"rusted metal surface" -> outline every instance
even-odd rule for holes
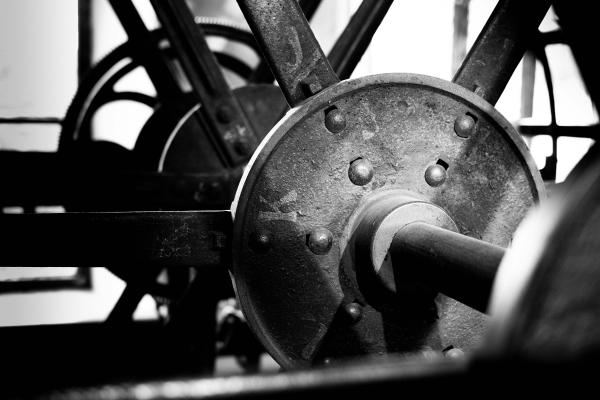
[[[274,78],[268,63],[262,58],[258,65],[253,72],[249,80],[250,82],[257,83],[272,83],[274,80]],[[322,0],[299,0],[298,3],[307,21],[311,21],[312,18],[321,4]]]
[[[294,107],[307,98],[339,81],[318,43],[301,9],[296,0],[284,0],[275,2],[266,0],[238,0],[241,9],[262,50],[265,57],[290,106]]]
[[[474,92],[492,104],[496,103],[526,50],[533,43],[536,36],[538,27],[550,6],[550,0],[532,0],[528,1],[514,0],[500,0],[454,77],[452,81]]]
[[[69,267],[137,267],[142,269],[156,267],[207,267],[220,268],[228,262],[231,217],[229,211],[208,211],[186,212],[175,212],[74,213],[42,214],[0,214],[0,265],[6,266]]]
[[[326,359],[368,353],[413,352],[425,346],[440,350],[450,345],[468,350],[476,345],[484,329],[485,318],[480,314],[445,297],[416,310],[408,306],[374,308],[363,294],[354,264],[342,243],[350,234],[348,224],[354,212],[369,195],[390,189],[408,189],[443,209],[454,219],[460,233],[501,246],[508,246],[514,230],[528,209],[545,194],[541,178],[521,139],[508,122],[478,96],[456,85],[428,77],[413,75],[387,74],[343,82],[318,94],[309,102],[288,114],[277,126],[255,156],[236,197],[233,252],[234,256],[233,273],[242,307],[251,325],[274,358],[285,367],[322,362]],[[332,233],[332,247],[324,254],[314,253],[307,245],[307,235],[318,226]],[[349,166],[358,159],[367,159],[373,167],[373,178],[364,185],[357,185],[348,178]],[[333,106],[346,116],[346,127],[335,134],[325,127],[325,115]],[[427,167],[433,164],[443,165],[447,172],[445,183],[435,187],[428,185],[424,176]],[[457,135],[454,129],[455,119],[469,114],[477,123],[468,139]],[[363,305],[362,319],[349,325],[344,309],[349,302]],[[258,248],[250,244],[256,236],[268,238],[268,246]]]

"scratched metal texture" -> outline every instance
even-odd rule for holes
[[[340,252],[340,239],[352,213],[369,194],[388,189],[409,190],[443,208],[454,220],[460,233],[501,246],[508,245],[515,229],[529,208],[544,195],[542,180],[522,140],[507,121],[482,99],[462,87],[434,78],[408,74],[383,74],[344,82],[326,89],[287,115],[268,136],[255,154],[236,197],[232,270],[238,297],[248,321],[273,357],[284,367],[309,365],[330,358],[341,358],[358,354],[410,353],[427,349],[441,349],[450,345],[468,350],[477,345],[486,325],[485,316],[445,297],[417,312],[410,312],[411,306],[374,308],[360,291],[354,268]],[[333,233],[333,246],[326,255],[314,255],[306,245],[307,234],[315,227],[325,227]],[[366,186],[356,186],[347,178],[350,162],[360,157],[368,159],[374,166],[374,177]],[[430,187],[424,180],[425,168],[441,159],[448,164],[448,177],[442,186]],[[324,124],[324,115],[333,105],[344,113],[347,127],[339,133],[329,133]],[[468,139],[454,133],[454,120],[468,112],[477,119],[476,129]],[[364,305],[362,320],[352,325],[342,314],[340,304],[355,301]],[[270,237],[268,248],[252,246],[252,239],[259,232]]]
[[[266,59],[290,106],[294,107],[315,93],[339,81],[316,39],[299,5],[296,0],[268,1],[260,1],[238,0],[241,9]]]
[[[163,212],[108,212],[33,214],[0,214],[0,224],[3,228],[0,234],[0,266],[73,267],[124,267],[129,275],[141,274],[154,267],[195,267],[218,268],[228,264],[229,234],[231,230],[231,217],[229,211],[167,211]]]

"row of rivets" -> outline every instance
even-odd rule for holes
[[[329,230],[323,227],[316,227],[307,236],[306,243],[308,247],[314,254],[321,255],[328,253],[332,246],[333,240],[333,235]],[[367,184],[372,180],[374,173],[373,165],[369,160],[362,158],[358,158],[351,162],[348,171],[348,176],[351,182],[358,186],[363,186]],[[427,184],[433,187],[439,186],[445,182],[447,175],[447,171],[448,165],[444,162],[438,162],[438,163],[428,166],[425,172],[425,180]],[[338,133],[346,128],[346,120],[344,114],[336,107],[332,107],[325,111],[325,125],[328,130],[333,133]],[[454,125],[454,129],[457,135],[464,138],[468,138],[472,134],[476,124],[476,121],[473,116],[467,113],[456,118]],[[266,252],[271,246],[269,234],[265,232],[257,232],[251,238],[250,246],[257,252]]]

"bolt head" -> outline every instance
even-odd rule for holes
[[[444,183],[446,179],[447,175],[446,169],[442,166],[438,164],[435,164],[428,167],[425,172],[425,179],[428,185],[433,186],[431,187],[436,187]]]
[[[253,233],[250,237],[250,247],[254,250],[259,253],[264,253],[270,249],[271,245],[271,240],[270,233],[266,231],[258,231]]]
[[[248,139],[243,137],[237,139],[234,143],[234,149],[237,154],[241,156],[245,156],[249,155],[252,151],[250,143]]]
[[[328,130],[333,133],[338,133],[342,131],[346,126],[346,119],[343,113],[339,109],[335,108],[326,112],[325,119],[325,125]]]
[[[420,350],[420,353],[421,357],[427,360],[435,360],[439,359],[441,354],[428,346],[426,346]]]
[[[455,133],[459,136],[463,138],[468,138],[472,134],[475,127],[475,121],[473,117],[467,114],[459,116],[455,121],[454,126]]]
[[[356,160],[351,163],[349,168],[348,173],[349,178],[352,183],[358,186],[363,186],[370,182],[373,177],[374,173],[373,166],[369,160],[360,158]]]
[[[455,359],[459,359],[464,358],[465,355],[463,351],[457,348],[453,348],[444,352],[445,357]]]
[[[229,106],[225,105],[218,108],[216,114],[217,120],[221,123],[225,124],[229,123],[233,121],[233,112],[232,110]]]
[[[328,253],[332,246],[333,240],[333,235],[327,228],[319,227],[314,229],[308,234],[307,239],[307,245],[314,254],[321,255]]]
[[[351,302],[353,303],[346,304],[344,307],[346,314],[352,322],[356,323],[357,322],[362,318],[362,306],[355,302]]]

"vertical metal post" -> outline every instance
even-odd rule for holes
[[[78,0],[78,64],[77,68],[78,74],[78,81],[80,82],[91,67],[92,61],[92,15],[91,0]]]

